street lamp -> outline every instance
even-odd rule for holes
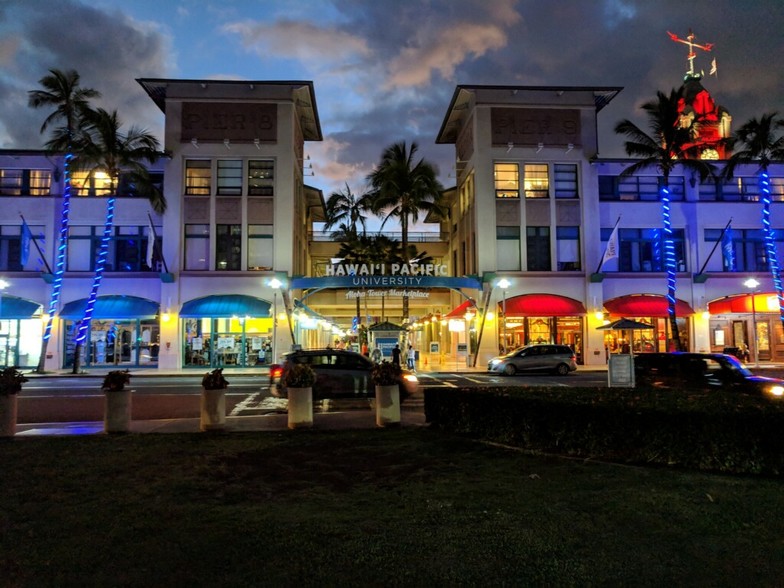
[[[758,367],[759,358],[758,349],[757,322],[756,317],[755,294],[760,284],[759,281],[752,277],[743,282],[744,286],[750,289],[750,293],[752,306],[752,316],[753,338],[752,336],[754,366]]]
[[[503,351],[506,352],[507,347],[506,324],[507,317],[506,308],[506,290],[511,286],[511,282],[505,278],[500,279],[496,285],[501,288],[503,293],[502,304],[502,315],[503,313],[502,331]]]
[[[277,295],[278,289],[282,286],[282,282],[276,278],[274,278],[269,282],[269,286],[273,289],[273,330],[272,353],[272,358],[271,363],[276,363],[277,357]]]

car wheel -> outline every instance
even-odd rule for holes
[[[512,376],[516,374],[516,367],[512,364],[507,364],[504,368],[503,373],[508,376]]]
[[[565,364],[561,363],[563,364],[560,364],[556,367],[555,372],[557,375],[564,376],[568,375],[569,371],[569,366]]]

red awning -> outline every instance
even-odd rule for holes
[[[754,297],[754,305],[752,306],[751,294],[739,294],[727,296],[708,303],[708,310],[711,315],[715,315],[737,313],[752,313],[752,311],[765,313],[767,312],[779,312],[778,299],[776,293],[756,293]]]
[[[464,318],[466,312],[470,310],[475,313],[475,303],[471,300],[465,300],[464,302],[454,309],[447,314],[446,314],[444,318]]]
[[[527,294],[505,299],[506,316],[537,316],[541,317],[556,316],[573,316],[585,314],[586,310],[583,304],[576,300],[558,295],[546,294]],[[503,302],[499,300],[498,307],[499,312],[503,311]]]
[[[609,314],[624,317],[668,317],[668,303],[666,297],[662,295],[646,294],[635,294],[615,298],[604,302],[604,308]],[[680,299],[676,299],[676,315],[681,317],[684,316],[694,314],[694,310],[687,303]]]

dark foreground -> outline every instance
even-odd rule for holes
[[[397,430],[317,431],[18,438],[0,443],[0,586],[78,585],[147,586],[200,585],[225,586],[426,586],[632,585],[637,586],[780,585],[784,567],[784,484],[780,481],[590,463],[535,456],[447,436],[430,430],[402,428]]]

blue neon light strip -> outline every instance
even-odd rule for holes
[[[84,316],[79,325],[79,329],[75,341],[77,345],[81,345],[85,340],[94,310],[98,292],[102,279],[103,272],[105,267],[109,244],[111,238],[114,215],[114,211],[116,198],[112,196],[107,199],[107,209],[106,220],[96,265],[94,279],[90,295],[87,302]]]
[[[65,155],[63,164],[64,184],[63,203],[62,207],[60,233],[54,275],[52,294],[50,300],[50,305],[48,311],[48,319],[45,328],[43,339],[46,341],[50,340],[54,315],[58,309],[65,266],[70,212],[71,180],[69,167],[71,159],[74,158],[70,152]]]
[[[784,322],[784,294],[782,291],[782,284],[777,256],[775,241],[775,232],[770,223],[770,212],[771,202],[770,181],[769,176],[766,170],[761,170],[759,177],[759,184],[763,202],[763,213],[762,222],[765,236],[765,240],[770,271],[771,273],[779,304],[780,316]]]
[[[661,195],[662,211],[664,230],[664,253],[668,290],[667,294],[668,306],[668,313],[671,318],[675,318],[676,292],[676,278],[675,274],[676,264],[672,230],[670,216],[670,194],[667,186],[662,186],[660,191]]]

